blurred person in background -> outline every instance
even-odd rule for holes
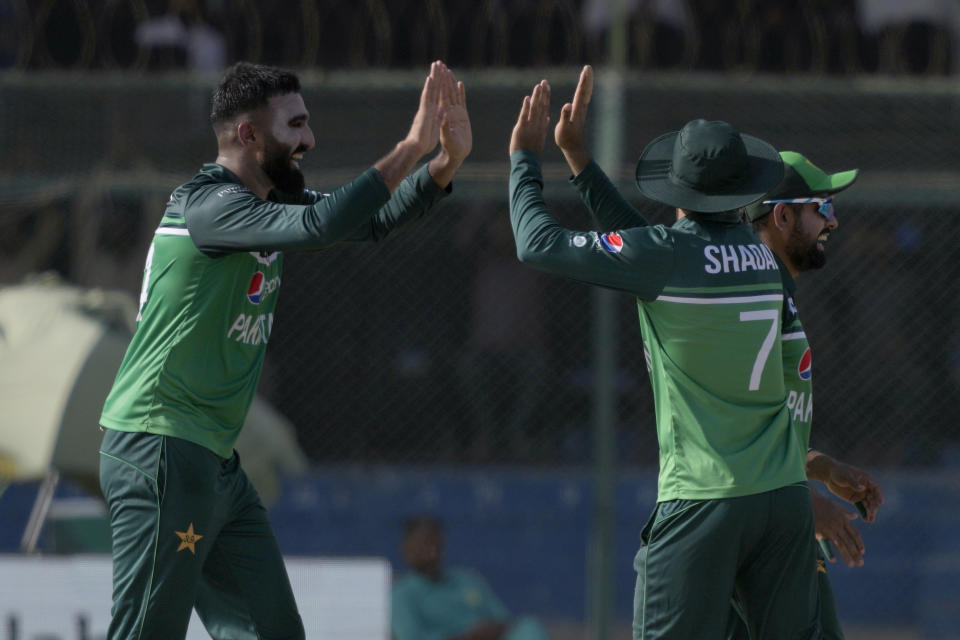
[[[783,179],[782,158],[768,143],[739,132],[726,122],[694,120],[646,145],[637,167],[637,184],[644,196],[675,208],[678,220],[673,226],[650,226],[613,186],[584,148],[568,148],[561,126],[554,134],[576,177],[572,180],[591,211],[602,210],[611,232],[573,232],[557,224],[543,200],[539,159],[549,127],[550,86],[544,79],[525,99],[511,137],[510,212],[520,261],[575,280],[630,293],[637,298],[648,370],[654,391],[660,459],[657,506],[643,530],[634,565],[638,575],[634,599],[634,638],[724,638],[731,614],[730,595],[739,594],[754,638],[817,638],[820,631],[813,516],[804,468],[805,446],[786,405],[779,336],[784,290],[775,258],[741,217],[742,208],[760,199]],[[584,67],[573,102],[562,107],[559,121],[581,121],[592,87],[592,68]]]
[[[213,638],[304,638],[304,632],[281,554],[262,502],[233,449],[256,389],[274,321],[284,250],[319,250],[342,240],[377,241],[402,224],[422,216],[450,190],[452,178],[471,149],[472,139],[463,86],[442,62],[433,62],[408,134],[361,176],[327,195],[305,189],[299,162],[316,145],[297,76],[282,69],[240,62],[229,68],[214,91],[211,119],[218,143],[217,159],[172,193],[147,255],[135,332],[99,419],[105,431],[100,451],[100,484],[109,508],[114,569],[112,618],[108,634],[110,640],[183,638],[194,607]],[[440,142],[440,150],[422,169],[407,173]]]
[[[448,568],[444,566],[445,537],[442,523],[436,517],[422,515],[409,518],[403,525],[402,553],[411,571],[398,578],[393,585],[391,600],[391,624],[394,640],[548,640],[549,636],[540,622],[530,617],[513,617],[482,576],[473,571],[462,568]]]
[[[542,404],[547,392],[546,330],[548,307],[547,293],[543,275],[517,264],[510,226],[506,217],[489,217],[491,202],[484,202],[485,209],[464,217],[458,237],[458,244],[464,254],[473,256],[469,334],[457,369],[464,392],[471,424],[470,459],[480,462],[489,461],[499,452],[505,452],[511,460],[529,460],[536,455],[536,439],[543,416]]]
[[[197,0],[170,0],[165,14],[147,18],[138,24],[133,35],[138,47],[149,52],[149,62],[151,70],[166,70],[183,68],[196,72],[218,72],[224,68],[227,57],[227,45],[225,36],[208,21],[209,7]]]

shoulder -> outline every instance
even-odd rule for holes
[[[473,584],[486,584],[485,578],[478,572],[472,569],[461,567],[453,567],[445,570],[445,576],[448,581],[462,584],[466,583]]]

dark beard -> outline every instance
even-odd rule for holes
[[[806,244],[803,240],[798,219],[788,240],[786,248],[787,253],[793,265],[797,268],[799,272],[822,268],[826,262],[826,255],[824,251],[819,248],[816,238],[811,244]]]
[[[277,190],[287,194],[298,196],[303,193],[305,186],[305,179],[300,170],[291,165],[290,154],[281,148],[277,153],[266,159],[262,168]]]

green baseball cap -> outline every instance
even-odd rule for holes
[[[769,213],[773,208],[773,204],[762,204],[768,200],[781,200],[832,195],[852,186],[858,175],[858,168],[831,174],[826,173],[798,152],[784,151],[779,153],[784,165],[784,179],[760,201],[745,207],[747,219],[753,221]]]

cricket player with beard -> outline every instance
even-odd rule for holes
[[[196,609],[208,632],[216,639],[302,639],[305,634],[277,542],[259,496],[248,479],[233,448],[258,383],[277,303],[284,250],[318,250],[343,240],[379,240],[398,227],[424,214],[449,191],[452,178],[470,151],[472,138],[463,85],[441,61],[431,65],[409,133],[360,177],[326,195],[305,189],[299,161],[316,144],[296,75],[276,68],[240,62],[228,69],[213,94],[211,121],[218,141],[218,158],[173,192],[147,254],[136,330],[99,420],[105,430],[100,455],[100,483],[109,508],[113,561],[113,608],[108,640],[174,640],[185,636],[192,609]],[[440,142],[440,150],[422,169],[407,173]]]
[[[784,180],[761,201],[745,208],[745,216],[766,246],[772,250],[778,261],[787,295],[783,312],[782,347],[787,404],[794,420],[809,441],[813,409],[812,353],[801,323],[795,299],[796,285],[794,278],[801,273],[822,268],[826,263],[825,242],[839,226],[832,197],[852,185],[858,174],[857,169],[828,174],[797,152],[780,152],[785,168]],[[815,449],[809,449],[806,462],[807,477],[824,483],[833,494],[852,504],[859,503],[865,522],[873,522],[883,500],[881,488],[867,472],[837,460]],[[816,534],[819,539],[831,543],[848,566],[862,566],[865,549],[861,536],[851,522],[858,516],[811,488]],[[820,596],[820,616],[822,639],[840,640],[844,638],[824,560],[820,557],[817,568]],[[749,638],[746,621],[734,617],[734,628],[729,636],[730,640]]]
[[[781,341],[784,382],[791,419],[804,443],[809,440],[812,412],[812,356],[796,307],[794,277],[802,272],[822,268],[827,261],[823,244],[838,225],[833,206],[832,196],[852,185],[858,175],[856,170],[827,174],[796,152],[780,152],[784,167],[784,178],[762,201],[746,206],[744,212],[754,230],[776,258],[786,294],[781,315]],[[587,66],[582,73],[572,102],[565,105],[555,129],[555,138],[573,174],[572,181],[601,231],[647,225],[642,215],[623,199],[594,162],[585,144],[584,127],[593,85],[593,70]],[[865,522],[872,522],[883,499],[880,488],[870,474],[810,448],[806,458],[807,478],[824,482],[831,492],[851,504],[861,503]],[[863,565],[864,544],[852,522],[857,516],[810,487],[816,538],[832,542],[842,560],[849,566]],[[817,572],[820,607],[821,638],[842,640],[843,634],[823,557],[810,569]],[[742,606],[734,597],[727,640],[745,640],[750,637]]]
[[[638,575],[634,599],[634,640],[725,638],[733,593],[739,593],[756,638],[820,638],[813,516],[804,468],[805,447],[787,410],[779,332],[784,290],[774,255],[742,220],[742,208],[762,198],[783,179],[783,164],[778,152],[763,140],[739,132],[727,122],[698,119],[651,141],[642,152],[636,170],[638,188],[646,197],[675,208],[679,220],[673,226],[648,225],[580,148],[576,154],[589,164],[577,173],[578,188],[590,209],[617,221],[605,232],[580,232],[564,228],[553,218],[543,198],[539,158],[549,126],[550,85],[544,80],[525,98],[511,137],[510,215],[520,260],[526,263],[574,280],[627,292],[636,297],[654,398],[660,459],[657,505],[641,534],[634,565]],[[564,105],[560,120],[572,119],[577,107]],[[582,74],[578,95],[592,73],[588,66]]]

